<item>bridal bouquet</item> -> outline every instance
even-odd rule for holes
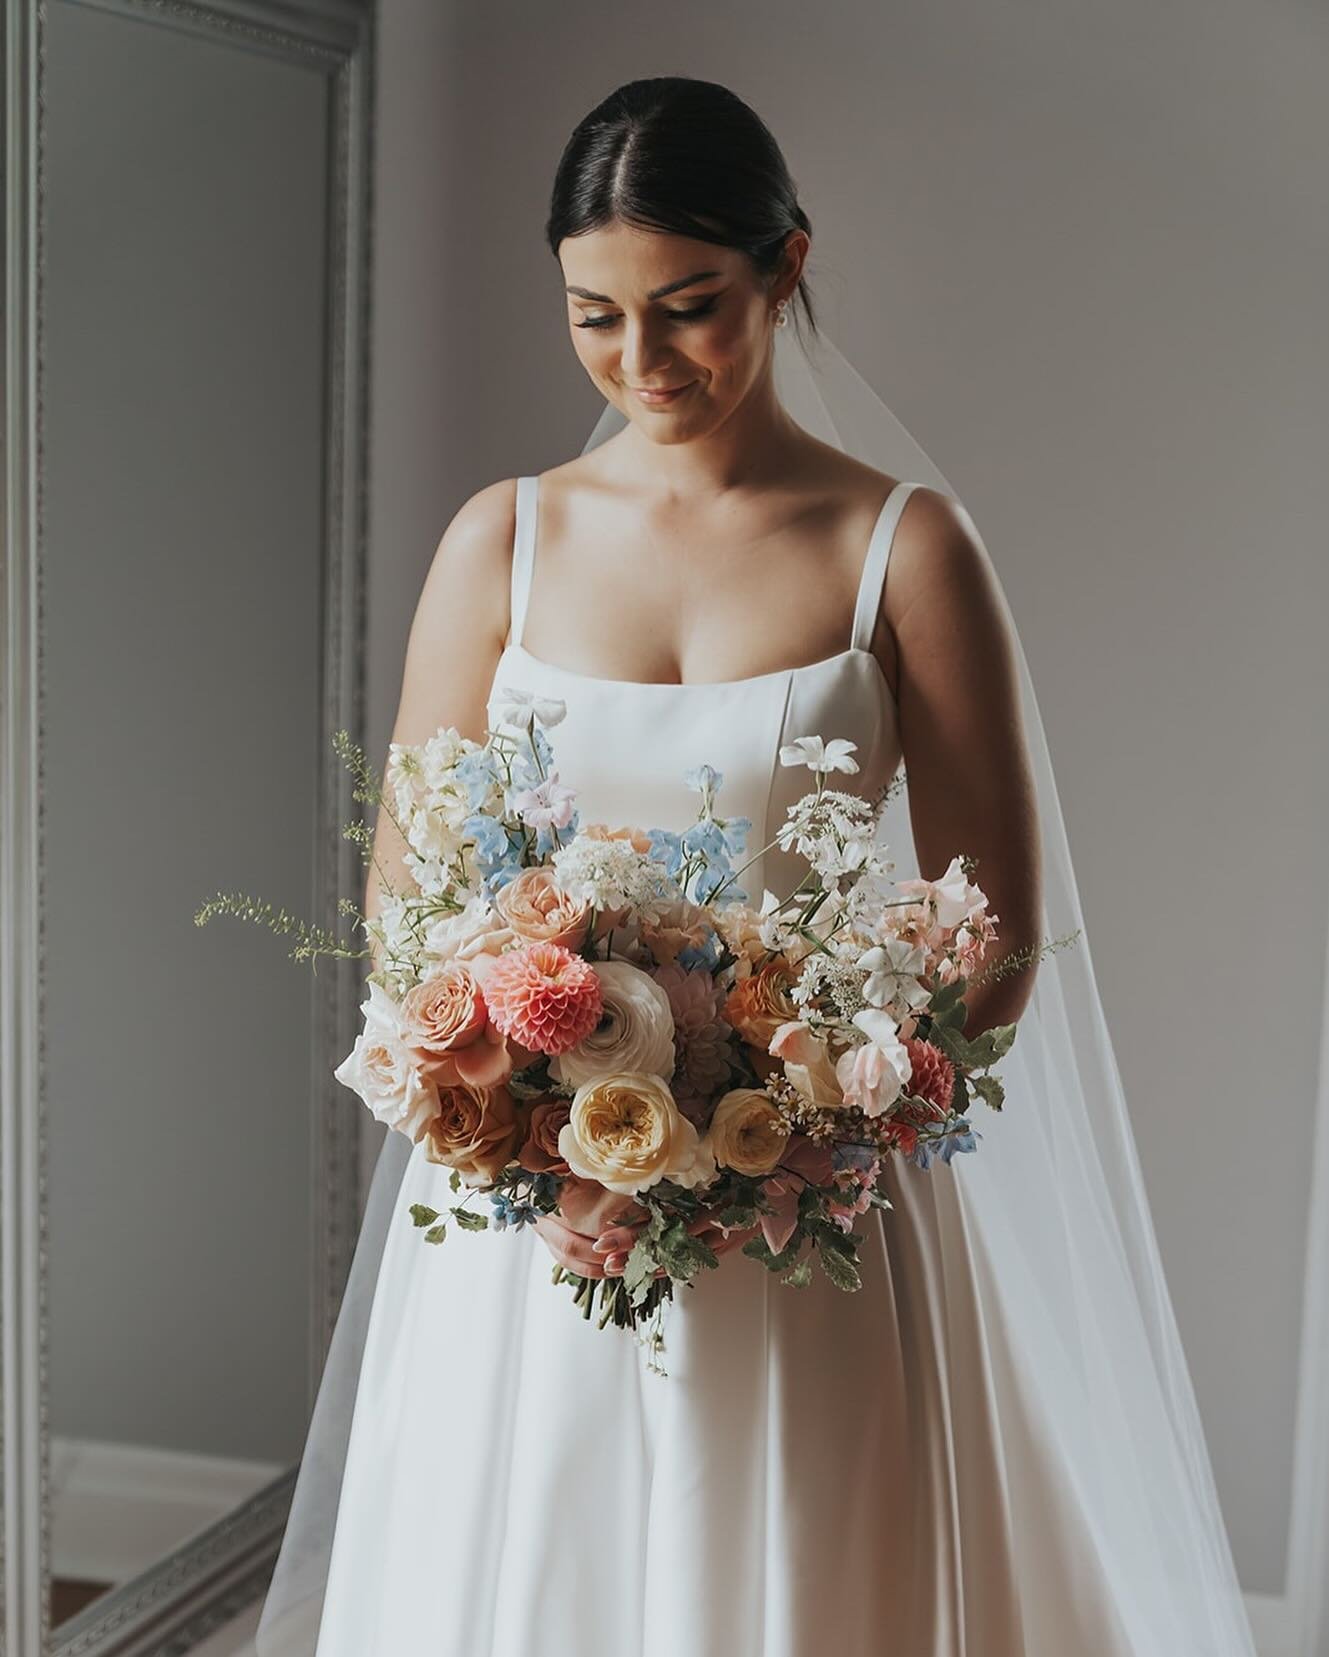
[[[890,1203],[877,1186],[883,1157],[897,1153],[923,1164],[976,1146],[965,1112],[972,1095],[999,1109],[1002,1084],[988,1071],[1012,1042],[1014,1025],[965,1040],[963,991],[996,933],[984,896],[958,857],[940,880],[891,882],[871,802],[827,785],[832,773],[857,771],[852,742],[805,737],[780,750],[781,763],[808,767],[814,787],[791,808],[775,843],[806,863],[806,878],[783,901],[767,890],[755,909],[738,881],[749,822],[719,813],[720,774],[702,763],[684,779],[700,796],[695,824],[683,831],[580,822],[574,790],[560,780],[547,732],[562,720],[566,704],[514,690],[498,694],[496,727],[481,745],[444,729],[421,747],[392,746],[386,785],[417,890],[392,898],[373,923],[384,963],[365,1004],[365,1028],[336,1074],[389,1126],[406,1133],[468,1193],[448,1213],[468,1229],[519,1227],[547,1215],[628,1252],[622,1276],[570,1277],[585,1315],[635,1327],[737,1237],[745,1252],[792,1286],[808,1284],[814,1259],[841,1290],[859,1286],[857,1215]],[[411,1215],[431,1243],[446,1237],[446,1214],[417,1203]]]
[[[380,1120],[422,1146],[423,1157],[449,1170],[453,1204],[410,1207],[425,1242],[442,1243],[451,1224],[470,1230],[519,1228],[549,1219],[626,1258],[622,1271],[592,1278],[555,1266],[585,1316],[639,1330],[657,1369],[664,1302],[735,1247],[795,1288],[811,1282],[814,1260],[838,1289],[859,1288],[857,1215],[891,1205],[878,1183],[885,1158],[897,1154],[921,1166],[975,1149],[979,1137],[965,1115],[974,1098],[999,1111],[1003,1088],[991,1069],[1014,1041],[1014,1024],[965,1037],[965,996],[997,934],[970,860],[957,856],[939,880],[890,880],[893,867],[875,833],[883,803],[829,785],[834,774],[857,772],[853,742],[808,735],[780,748],[781,764],[808,768],[811,782],[768,847],[795,853],[806,872],[786,897],[766,890],[755,907],[740,884],[749,820],[720,814],[721,774],[701,763],[684,780],[699,795],[696,821],[683,830],[581,821],[574,790],[560,779],[548,733],[566,714],[566,703],[513,689],[497,691],[484,743],[445,728],[420,746],[392,744],[382,786],[354,753],[364,791],[390,814],[405,843],[411,889],[386,892],[379,914],[360,922],[380,947],[354,1048],[334,1072]],[[344,953],[322,935],[292,954]]]

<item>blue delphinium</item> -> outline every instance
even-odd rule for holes
[[[650,847],[648,854],[650,860],[662,863],[671,877],[677,879],[682,869],[684,854],[681,835],[673,831],[659,828],[653,828],[647,831]]]
[[[984,1136],[971,1128],[967,1120],[961,1119],[957,1122],[955,1131],[937,1139],[919,1138],[913,1151],[904,1154],[906,1160],[925,1170],[929,1168],[934,1158],[938,1157],[949,1165],[955,1154],[977,1150],[977,1140]]]
[[[495,1229],[502,1230],[511,1226],[517,1229],[540,1218],[540,1210],[532,1203],[515,1200],[506,1192],[493,1192],[490,1198],[493,1210],[492,1223]]]
[[[880,1154],[874,1147],[845,1142],[835,1142],[832,1146],[832,1167],[837,1171],[848,1169],[865,1172],[869,1169]]]
[[[519,859],[521,844],[500,820],[484,813],[474,813],[464,821],[463,828],[473,841],[476,861],[486,892],[491,893],[522,871]]]
[[[495,758],[491,750],[486,747],[466,753],[455,765],[455,775],[467,790],[468,802],[473,809],[482,804],[499,779]]]
[[[689,944],[680,950],[676,958],[679,965],[688,971],[705,970],[713,973],[718,966],[723,952],[723,944],[713,929],[708,928],[700,945]]]

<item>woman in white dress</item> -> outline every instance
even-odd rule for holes
[[[881,1657],[1249,1656],[1251,1647],[1138,1186],[1138,1171],[1094,1026],[1075,1024],[1093,991],[1048,958],[973,993],[967,1033],[1020,1018],[1006,1114],[987,1124],[978,1156],[886,1167],[891,1210],[863,1216],[863,1289],[846,1295],[820,1274],[796,1291],[736,1254],[676,1296],[666,1323],[668,1378],[652,1375],[630,1334],[583,1320],[550,1275],[556,1261],[585,1276],[622,1270],[623,1256],[551,1219],[500,1237],[452,1230],[443,1246],[424,1246],[406,1211],[413,1202],[447,1206],[447,1174],[414,1146],[379,1174],[257,1649],[331,1657],[678,1657]],[[908,813],[886,837],[928,875],[971,852],[1006,949],[1046,939],[1050,891],[1076,909],[1042,738],[1020,649],[992,565],[968,515],[929,467],[895,475],[795,420],[776,371],[796,304],[813,320],[805,269],[811,229],[774,138],[747,105],[715,84],[669,77],[622,86],[577,128],[558,167],[547,231],[563,277],[571,343],[620,428],[561,467],[489,485],[466,502],[442,536],[410,634],[394,741],[420,743],[445,724],[482,738],[494,692],[514,686],[567,703],[553,738],[561,780],[576,788],[581,820],[685,827],[696,811],[682,773],[704,759],[723,772],[723,810],[752,818],[751,847],[767,842],[802,784],[778,759],[779,746],[807,733],[853,740],[861,772],[838,783],[872,795],[905,763]],[[783,890],[790,860],[772,851],[743,883]],[[397,878],[401,846],[380,820],[376,856]],[[1073,1213],[1080,1181],[1100,1195],[1098,1221]],[[1061,1118],[1083,1137],[1051,1152]]]

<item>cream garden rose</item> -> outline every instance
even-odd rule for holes
[[[364,1023],[351,1052],[334,1071],[335,1078],[359,1095],[376,1119],[417,1142],[441,1107],[437,1087],[422,1074],[410,1049],[402,1039],[397,1006],[381,985],[370,981],[367,1000],[361,1005]]]
[[[716,1103],[706,1139],[717,1164],[749,1176],[759,1176],[771,1173],[778,1164],[789,1142],[790,1130],[770,1096],[760,1089],[742,1087],[725,1092]]]
[[[672,1005],[665,989],[645,971],[625,961],[607,960],[590,963],[601,985],[603,1011],[599,1025],[574,1047],[550,1060],[550,1074],[566,1086],[575,1088],[617,1072],[645,1072],[668,1080],[676,1062]]]
[[[579,1087],[572,1100],[568,1122],[559,1131],[558,1150],[576,1176],[597,1181],[612,1191],[631,1196],[666,1178],[690,1189],[710,1182],[716,1172],[716,1161],[692,1122],[682,1115],[665,1081],[657,1074],[623,1071],[601,1076]]]

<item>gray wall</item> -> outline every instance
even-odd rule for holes
[[[558,271],[540,236],[555,161],[575,120],[622,79],[681,72],[728,83],[768,119],[787,154],[815,228],[812,277],[828,332],[929,447],[976,517],[1018,618],[1056,761],[1100,981],[1130,1098],[1163,1248],[1245,1588],[1275,1595],[1283,1588],[1317,1048],[1324,1009],[1329,693],[1323,640],[1329,593],[1320,497],[1328,362],[1321,301],[1329,265],[1322,188],[1327,19],[1297,3],[956,4],[883,7],[754,3],[611,9],[577,0],[490,8],[385,0],[381,41],[371,566],[371,736],[381,764],[396,704],[406,631],[436,539],[465,496],[492,479],[544,468],[578,451],[600,406],[566,339]]]

